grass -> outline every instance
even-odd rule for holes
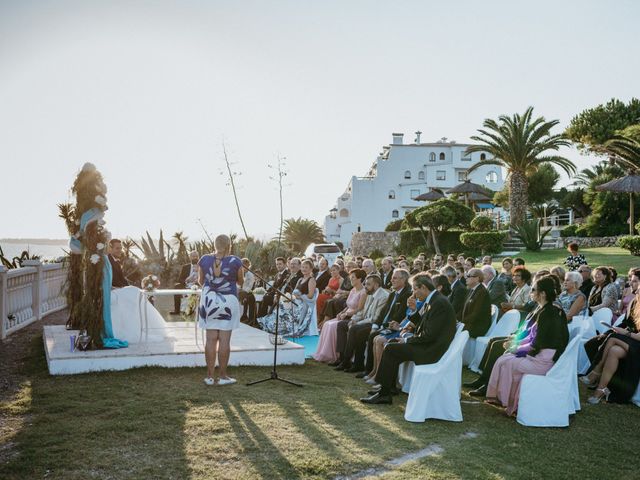
[[[602,247],[598,248],[588,248],[580,249],[580,253],[584,254],[588,262],[592,267],[599,266],[614,266],[620,275],[626,275],[629,268],[640,266],[640,258],[633,256],[626,250],[616,247]],[[534,271],[559,265],[563,265],[568,253],[566,249],[553,249],[549,250],[542,250],[538,252],[521,251],[517,256],[524,258],[528,269]],[[500,265],[496,258],[494,265],[500,272]]]
[[[437,444],[444,452],[409,463],[374,478],[401,479],[432,478],[524,479],[533,478],[634,478],[640,465],[637,455],[637,427],[640,423],[640,409],[630,405],[587,405],[573,418],[569,429],[526,429],[494,407],[478,403],[463,394],[463,423],[432,421],[416,425],[403,420],[406,396],[397,397],[392,406],[365,406],[357,400],[367,391],[362,381],[312,361],[303,366],[281,368],[280,375],[306,383],[304,389],[273,382],[247,388],[243,383],[266,375],[266,368],[246,367],[232,369],[241,384],[230,387],[207,387],[202,383],[203,369],[169,369],[153,368],[59,377],[48,376],[41,337],[35,338],[23,371],[25,380],[17,394],[0,404],[0,419],[23,420],[16,430],[0,439],[0,479],[135,479],[146,478],[171,479],[332,478],[380,466],[387,460]],[[465,380],[474,377],[465,370]],[[468,439],[468,431],[478,435]]]

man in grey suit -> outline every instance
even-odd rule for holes
[[[484,276],[484,280],[483,282],[488,291],[491,303],[497,307],[499,317],[501,314],[500,304],[504,302],[508,302],[508,298],[506,292],[506,288],[503,282],[497,278],[496,270],[490,265],[483,265],[481,269]]]

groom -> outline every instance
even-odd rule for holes
[[[112,288],[120,288],[129,286],[129,282],[124,275],[122,268],[123,254],[122,243],[120,239],[114,238],[109,241],[109,251],[108,258],[112,268]]]

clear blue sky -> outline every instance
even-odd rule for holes
[[[240,175],[240,199],[249,233],[272,236],[278,229],[277,192],[267,167],[280,154],[287,157],[289,172],[285,194],[285,216],[322,220],[353,174],[363,175],[394,131],[404,132],[410,140],[418,128],[425,142],[445,136],[464,143],[487,118],[522,111],[529,105],[549,119],[560,119],[563,129],[577,112],[615,97],[626,101],[636,95],[640,72],[639,1],[484,1],[387,1],[182,1],[178,2],[126,1],[0,1],[0,237],[66,237],[66,231],[57,216],[56,203],[65,201],[76,172],[86,160],[98,165],[109,188],[107,226],[117,236],[184,230],[192,239],[202,236],[196,219],[200,217],[213,233],[241,231],[222,171],[221,141],[225,139]],[[569,149],[565,153],[582,168],[595,162]]]

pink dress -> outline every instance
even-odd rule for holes
[[[490,379],[487,388],[486,399],[497,399],[505,407],[508,415],[513,415],[517,412],[521,381],[524,374],[545,375],[554,365],[553,359],[556,349],[542,349],[534,356],[517,357],[512,354],[505,354],[497,360],[492,370]]]
[[[327,321],[323,324],[318,344],[317,350],[312,357],[319,362],[335,362],[339,356],[336,351],[337,333],[337,325],[340,320],[336,318]],[[366,291],[363,286],[359,291],[354,288],[350,290],[346,303],[347,313],[350,317],[357,312],[362,297],[366,295]]]

